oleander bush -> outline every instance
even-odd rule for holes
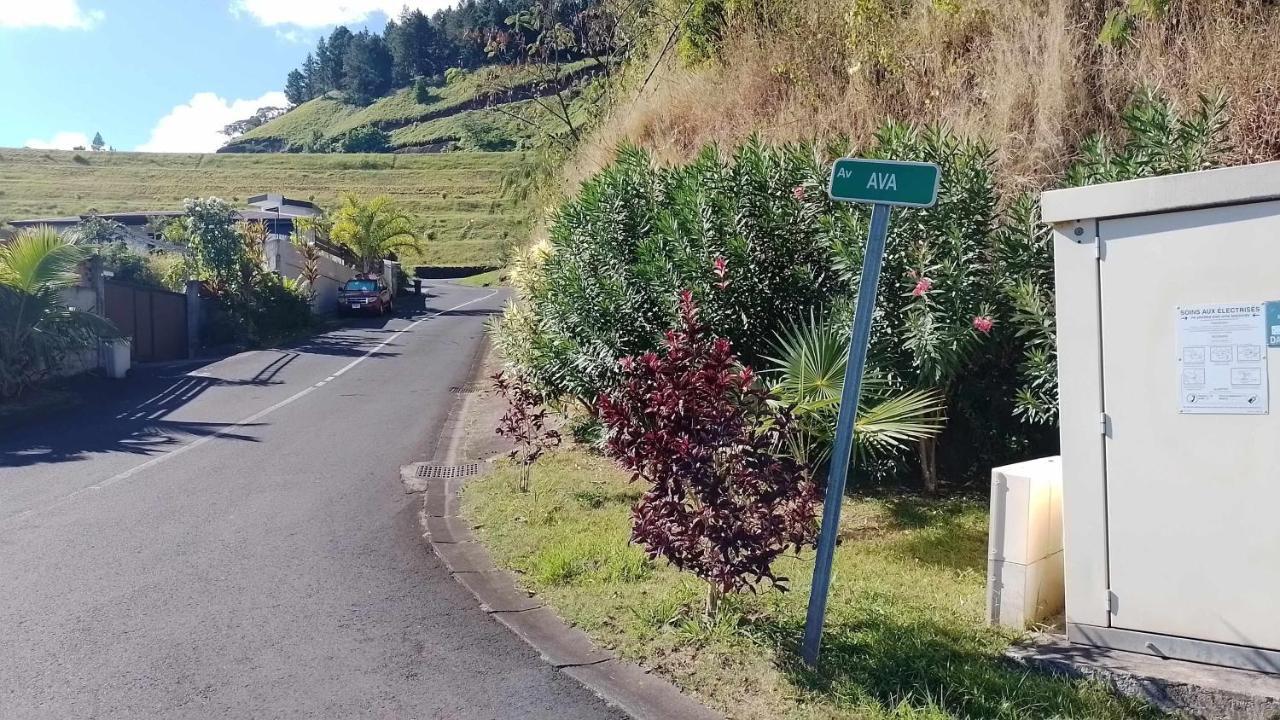
[[[908,429],[877,457],[863,453],[866,474],[878,482],[918,479],[927,491],[937,491],[942,481],[969,482],[982,478],[991,466],[1054,450],[1057,400],[1051,242],[1034,194],[1002,196],[991,147],[940,127],[886,122],[866,146],[804,144],[771,146],[754,139],[731,153],[710,146],[689,164],[667,167],[632,146],[620,149],[615,163],[588,181],[552,216],[547,241],[528,251],[512,273],[520,295],[497,325],[497,339],[509,364],[549,399],[591,406],[598,395],[618,387],[624,376],[617,359],[655,351],[678,320],[678,293],[688,288],[708,329],[728,340],[746,365],[785,373],[795,365],[778,342],[802,334],[838,358],[840,331],[851,323],[870,214],[867,206],[832,203],[825,192],[831,160],[839,154],[934,162],[942,168],[939,202],[928,209],[894,209],[877,299],[868,372],[872,384],[859,420],[869,441],[878,408],[893,423],[909,419]],[[1124,132],[1087,139],[1064,184],[1102,182],[1210,167],[1225,158],[1226,104],[1221,96],[1205,96],[1191,112],[1181,112],[1165,97],[1147,90],[1135,96],[1124,114]],[[843,383],[843,366],[825,363],[825,401],[812,394],[785,393],[789,383],[777,381],[778,398],[793,406],[801,443],[791,452],[818,466],[826,458],[835,411],[829,394]],[[820,315],[834,329],[825,340],[804,326]]]

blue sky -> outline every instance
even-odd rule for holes
[[[250,115],[259,105],[284,105],[281,89],[287,72],[298,65],[320,36],[338,23],[382,31],[388,15],[406,4],[428,11],[449,4],[449,0],[163,0],[0,0],[0,83],[6,108],[0,115],[0,146],[72,147],[101,132],[106,142],[119,150],[211,152],[226,139],[217,133],[224,124]]]

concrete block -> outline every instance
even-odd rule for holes
[[[1064,608],[1061,470],[1059,458],[1052,457],[1039,459],[993,469],[992,480],[988,567],[987,617],[990,623],[1020,629],[1052,617]]]

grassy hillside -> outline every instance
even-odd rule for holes
[[[680,38],[680,52],[668,51],[670,26],[657,28],[647,50],[630,55],[628,88],[566,175],[572,183],[605,164],[621,141],[635,142],[669,163],[691,158],[708,142],[732,147],[755,133],[772,142],[848,138],[859,145],[887,118],[923,123],[942,122],[964,136],[986,139],[995,152],[1002,182],[1032,188],[1052,184],[1088,134],[1116,130],[1119,112],[1139,87],[1155,87],[1185,108],[1195,106],[1197,94],[1225,91],[1230,102],[1233,163],[1280,159],[1280,54],[1275,53],[1275,39],[1280,32],[1280,5],[1232,0],[866,0],[765,0],[755,4],[707,3]]]
[[[302,104],[281,117],[248,132],[228,144],[227,149],[282,151],[301,148],[318,139],[330,139],[361,126],[376,126],[390,133],[393,147],[404,148],[444,142],[460,142],[465,149],[481,136],[508,139],[512,146],[528,146],[547,134],[564,130],[547,113],[540,111],[528,98],[552,91],[538,71],[529,67],[490,66],[455,74],[452,81],[430,88],[430,97],[423,103],[417,102],[413,89],[404,89],[364,107],[349,104],[337,97],[321,97]],[[559,81],[573,85],[590,76],[599,67],[595,60],[583,60],[564,66]],[[498,87],[505,91],[491,101],[489,97]],[[515,119],[511,114],[518,114],[531,122]],[[468,119],[463,123],[455,122],[464,115]]]
[[[421,222],[424,234],[431,233],[422,262],[433,264],[484,264],[497,262],[504,243],[525,233],[524,217],[516,203],[503,195],[503,178],[517,172],[524,159],[520,153],[452,153],[441,155],[406,155],[280,154],[227,155],[72,152],[0,149],[0,224],[14,219],[83,213],[91,209],[110,211],[180,209],[184,197],[217,196],[239,204],[254,193],[275,192],[312,201],[332,209],[341,193],[350,192],[359,196],[390,195]]]

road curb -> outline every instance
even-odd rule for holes
[[[482,610],[517,635],[538,652],[544,661],[554,666],[635,720],[724,720],[721,716],[680,692],[672,683],[599,647],[582,631],[567,624],[537,596],[519,589],[514,575],[496,567],[484,546],[473,538],[470,524],[458,513],[462,483],[456,480],[432,479],[418,485],[425,485],[419,519],[423,537],[449,569],[451,575],[476,598]],[[406,479],[415,473],[401,473]]]
[[[461,491],[467,478],[418,478],[417,465],[401,469],[406,491],[422,495],[419,522],[423,538],[449,569],[451,575],[477,599],[481,609],[533,647],[544,660],[635,720],[724,720],[721,716],[684,694],[672,683],[595,645],[586,633],[567,624],[538,597],[518,588],[514,574],[496,567],[484,546],[474,539],[470,524],[461,514]],[[455,402],[450,422],[435,456],[455,463],[462,437],[460,416],[468,405],[471,393],[463,393]],[[483,365],[483,349],[472,369],[473,379]]]

